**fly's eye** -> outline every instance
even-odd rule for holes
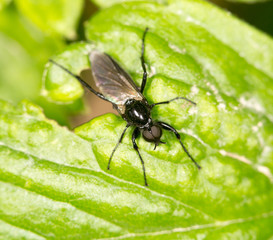
[[[162,135],[162,131],[160,127],[155,125],[151,127],[151,131],[153,136],[155,137],[153,138],[160,139],[161,135]]]
[[[149,142],[159,142],[160,139],[162,135],[162,131],[160,127],[156,125],[154,125],[151,127],[151,131],[149,131],[146,129],[144,130],[142,134],[144,139]]]

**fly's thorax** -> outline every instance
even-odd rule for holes
[[[124,112],[123,117],[130,125],[134,125],[141,128],[148,124],[150,121],[150,107],[148,103],[144,101],[141,101],[133,99],[130,99],[126,101],[125,106],[125,114]]]

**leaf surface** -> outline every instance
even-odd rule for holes
[[[1,183],[0,216],[6,229],[13,227],[24,231],[20,234],[32,233],[47,239],[73,238],[78,239],[174,239],[228,239],[268,239],[272,238],[273,196],[272,186],[273,152],[272,61],[273,40],[204,1],[186,1],[180,2],[175,1],[167,5],[147,2],[117,4],[98,13],[86,24],[86,35],[93,45],[80,43],[73,45],[54,58],[77,75],[89,63],[85,51],[94,47],[111,55],[131,74],[136,83],[140,86],[142,74],[140,62],[141,37],[146,26],[150,28],[146,40],[145,58],[149,72],[145,95],[150,103],[167,100],[179,96],[187,97],[197,103],[196,108],[182,101],[155,107],[152,118],[172,124],[180,133],[184,144],[202,168],[199,172],[172,134],[164,131],[162,140],[168,143],[153,150],[154,146],[141,138],[137,140],[146,167],[149,187],[144,187],[141,164],[131,142],[131,128],[113,158],[110,171],[106,170],[108,159],[126,123],[118,116],[108,114],[97,118],[75,129],[75,134],[61,127],[54,122],[46,119],[38,108],[25,101],[16,108],[2,101],[0,109],[0,159],[5,159],[1,167]],[[82,90],[78,82],[54,66],[48,64],[44,87],[49,97],[56,96],[59,102],[73,101],[81,96]],[[233,28],[244,36],[245,42],[237,41]],[[72,87],[68,95],[60,86]],[[211,22],[213,16],[220,20]],[[79,59],[76,63],[72,58]]]

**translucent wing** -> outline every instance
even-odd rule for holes
[[[106,99],[110,101],[117,106],[121,113],[123,111],[125,102],[129,99],[143,100],[144,98],[135,84],[129,75],[108,55],[95,50],[91,52],[90,57],[89,55],[92,69],[92,73],[97,87],[98,87],[100,92],[104,95]]]

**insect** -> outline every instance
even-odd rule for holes
[[[154,151],[160,143],[166,144],[160,140],[162,135],[162,129],[164,129],[174,133],[180,144],[185,152],[199,170],[201,168],[196,161],[195,161],[181,141],[180,136],[176,129],[166,123],[158,121],[154,121],[151,117],[151,111],[155,106],[169,103],[179,99],[183,99],[196,106],[194,102],[184,97],[179,97],[166,101],[150,104],[144,96],[143,93],[147,79],[147,72],[144,59],[145,45],[145,38],[149,28],[145,28],[142,39],[141,56],[140,58],[143,71],[142,83],[140,89],[136,85],[126,71],[121,68],[115,60],[105,53],[94,50],[90,53],[89,58],[91,63],[93,78],[100,92],[98,92],[90,86],[79,76],[74,74],[64,67],[52,60],[49,61],[58,66],[75,78],[85,87],[97,96],[106,101],[111,102],[113,106],[127,123],[127,124],[111,154],[109,159],[107,169],[110,170],[110,164],[115,152],[122,141],[126,131],[130,127],[134,127],[134,130],[132,134],[132,140],[133,146],[138,155],[142,165],[145,185],[148,186],[144,162],[140,153],[136,140],[139,137],[140,133],[147,142],[151,142],[155,144]]]

